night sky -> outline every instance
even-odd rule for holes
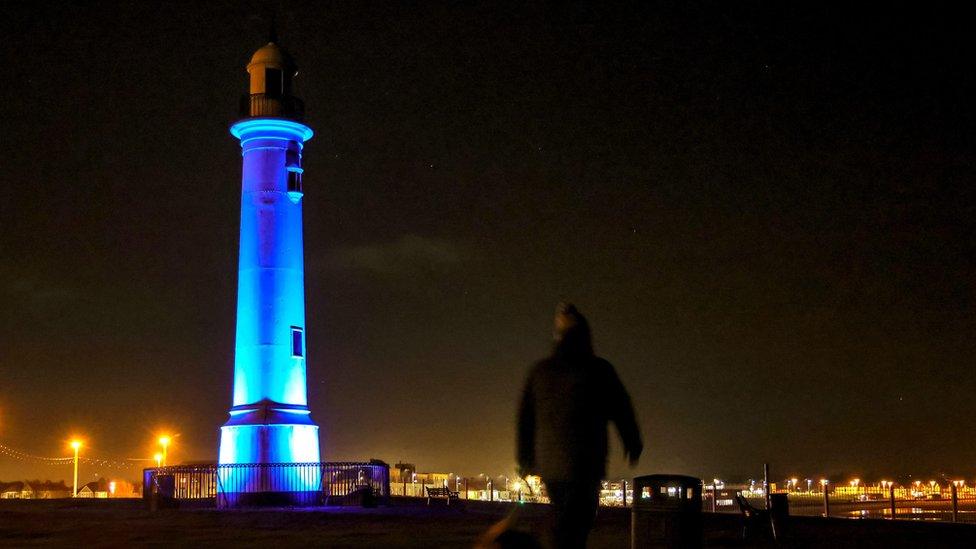
[[[324,460],[407,460],[423,471],[510,473],[514,464],[514,413],[524,374],[550,348],[552,311],[560,298],[574,301],[592,322],[597,352],[614,363],[634,400],[647,448],[636,473],[679,472],[726,478],[758,477],[764,460],[782,475],[976,475],[976,372],[974,146],[976,84],[970,18],[922,4],[911,10],[859,11],[748,2],[662,6],[398,6],[392,3],[228,3],[102,3],[88,7],[5,3],[0,10],[0,131],[0,443],[39,456],[64,456],[69,435],[85,436],[89,455],[112,458],[150,457],[159,431],[178,433],[170,460],[216,460],[217,435],[231,402],[241,170],[239,144],[230,134],[251,53],[266,42],[268,12],[276,9],[280,42],[298,61],[297,88],[317,136],[305,148],[305,217],[309,403],[322,432]],[[0,456],[0,479],[71,476],[69,469],[27,465]],[[631,474],[615,452],[610,473]]]

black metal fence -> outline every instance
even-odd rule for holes
[[[383,462],[374,461],[366,463],[348,462],[313,463],[226,464],[186,465],[144,469],[144,499],[191,500],[213,500],[218,508],[251,505],[311,505],[334,504],[351,497],[374,501],[387,499],[390,494],[389,466]]]
[[[944,482],[940,485],[934,484],[898,486],[834,487],[779,492],[787,495],[790,515],[851,518],[872,518],[962,522],[976,523],[976,489],[963,485]],[[765,507],[765,499],[761,491],[726,489],[714,490],[708,487],[703,495],[703,509],[707,511],[733,513],[742,513],[735,499],[735,493],[740,492],[752,506],[761,509]]]

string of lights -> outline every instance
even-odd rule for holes
[[[74,457],[46,457],[33,455],[10,447],[0,443],[0,455],[2,455],[22,462],[40,464],[60,466],[68,465],[73,461]],[[134,462],[105,459],[94,457],[79,456],[79,462],[85,464],[118,469],[122,470],[129,469],[137,466]]]
[[[45,457],[32,455],[12,448],[0,443],[0,453],[18,460],[21,461],[28,461],[55,464],[63,464],[72,461],[73,457],[63,457],[59,458],[51,457]]]

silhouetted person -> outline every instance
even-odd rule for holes
[[[537,474],[542,478],[552,504],[553,522],[553,541],[559,549],[584,547],[596,513],[600,483],[605,474],[608,422],[615,422],[632,466],[638,462],[643,446],[629,396],[609,362],[594,355],[588,322],[574,306],[560,304],[555,316],[554,349],[551,356],[535,364],[525,383],[518,416],[518,462],[521,474]]]

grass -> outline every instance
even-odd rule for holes
[[[440,501],[429,507],[421,499],[395,498],[390,506],[368,509],[357,507],[325,507],[305,509],[279,509],[220,510],[199,506],[151,511],[139,500],[0,500],[0,547],[221,547],[246,548],[250,547],[423,548],[471,547],[479,536],[513,509],[512,504],[469,501],[447,507]],[[797,516],[783,523],[781,547],[868,547],[971,546],[976,536],[976,525],[898,520],[862,520]],[[589,546],[596,549],[627,549],[630,545],[630,509],[600,508]],[[739,539],[743,524],[738,514],[703,514],[705,546],[772,547],[769,539],[746,544]],[[527,504],[519,508],[519,529],[539,533],[545,526],[548,506]]]
[[[219,510],[204,508],[167,509],[151,512],[138,500],[11,500],[0,502],[0,545],[20,547],[41,546],[110,547],[125,546],[236,547],[404,547],[470,547],[480,534],[512,510],[510,505],[470,502],[448,508],[442,503],[428,507],[420,502],[368,509],[353,507],[331,507],[304,509]],[[629,519],[619,510],[600,517],[591,543],[591,547],[629,548]],[[545,507],[525,506],[520,512],[520,528],[527,530],[542,528],[545,522]]]

